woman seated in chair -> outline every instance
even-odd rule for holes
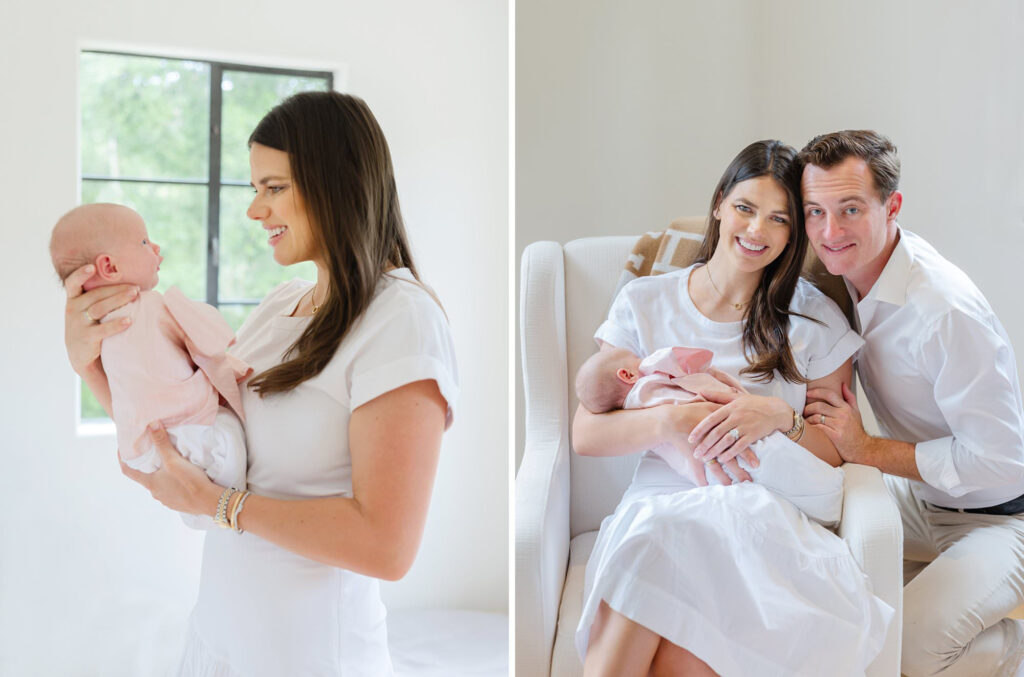
[[[585,606],[575,640],[588,676],[675,675],[862,675],[882,647],[892,609],[872,594],[869,582],[838,535],[809,520],[791,503],[753,482],[736,460],[740,454],[749,468],[758,463],[748,446],[777,430],[834,467],[841,459],[818,423],[801,420],[808,389],[825,388],[837,392],[852,379],[852,356],[862,343],[836,305],[799,275],[807,247],[800,197],[800,170],[794,149],[776,140],[748,145],[729,165],[714,191],[706,235],[692,266],[675,272],[633,280],[621,290],[595,336],[602,350],[625,348],[642,357],[662,347],[684,345],[712,350],[716,367],[739,378],[747,392],[708,396],[709,401],[594,414],[580,406],[572,423],[575,451],[588,456],[621,456],[671,443],[687,456],[703,485],[708,471],[720,480],[721,486],[700,486],[671,469],[661,456],[648,451],[642,455],[632,481],[614,514],[605,519],[586,571]]]

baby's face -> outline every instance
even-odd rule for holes
[[[149,239],[145,223],[139,215],[133,212],[125,216],[125,220],[116,229],[116,244],[110,252],[122,276],[121,282],[138,285],[141,291],[152,290],[158,283],[158,271],[163,258],[159,253],[160,247]]]

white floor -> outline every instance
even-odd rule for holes
[[[438,610],[407,610],[388,613],[389,643],[397,677],[507,677],[509,673],[508,617],[503,614],[444,609]]]

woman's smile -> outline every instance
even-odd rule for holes
[[[269,235],[268,239],[268,243],[271,247],[275,247],[280,240],[287,229],[287,226],[265,227]]]
[[[740,251],[743,255],[755,257],[761,255],[764,251],[768,249],[768,245],[757,243],[739,236],[735,238]]]

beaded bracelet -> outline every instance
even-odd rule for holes
[[[230,527],[235,530],[235,532],[240,534],[245,531],[239,527],[238,518],[243,508],[245,501],[252,492],[244,491],[235,505],[232,511],[229,519]]]
[[[230,528],[231,526],[227,518],[227,507],[231,496],[238,491],[233,488],[226,488],[221,494],[218,503],[217,511],[214,517],[215,524],[222,528]]]

